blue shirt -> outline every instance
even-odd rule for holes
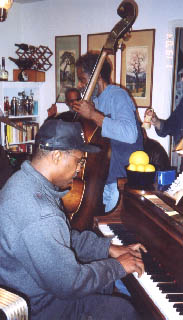
[[[137,150],[143,150],[143,140],[141,131],[140,124],[137,119],[136,114],[136,109],[134,104],[132,100],[126,91],[119,87],[115,85],[108,85],[98,98],[95,98],[94,101],[96,109],[102,112],[105,116],[102,126],[102,136],[110,139],[111,147],[111,154],[109,174],[107,180],[106,184],[112,183],[116,181],[118,177],[125,177],[126,173],[125,166],[128,165],[129,157],[131,153]]]

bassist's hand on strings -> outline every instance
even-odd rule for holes
[[[73,106],[73,110],[79,114],[83,117],[87,119],[92,120],[96,123],[97,126],[102,127],[102,123],[104,118],[104,115],[95,109],[95,105],[91,102],[88,102],[84,100],[80,100],[82,101],[76,101]]]
[[[92,119],[92,115],[96,112],[94,104],[92,102],[88,102],[84,100],[79,100],[81,101],[75,101],[75,103],[73,105],[73,110],[80,114],[82,116],[87,119]]]

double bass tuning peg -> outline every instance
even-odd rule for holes
[[[131,27],[130,30],[126,33],[124,35],[122,39],[121,37],[118,41],[117,49],[121,49],[123,51],[124,50],[126,46],[125,47],[124,41],[128,41],[131,37],[131,33],[132,29]]]
[[[125,40],[123,41],[127,41],[131,38],[131,34],[132,28],[125,34],[123,39]]]
[[[124,50],[126,46],[125,45],[123,42],[124,39],[120,39],[118,42],[117,49],[120,49],[122,52]]]

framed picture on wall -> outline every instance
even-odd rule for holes
[[[144,107],[146,108],[151,107],[152,99],[153,73],[154,49],[155,29],[149,29],[147,30],[142,30],[132,31],[128,40],[124,42],[124,48],[121,55],[121,73],[120,82],[121,86],[126,88],[136,104],[137,107]]]
[[[69,88],[73,87],[77,87],[77,77],[75,64],[81,53],[81,36],[79,35],[70,35],[66,36],[56,36],[55,39],[55,65],[56,87],[56,102],[59,102],[64,103],[65,101],[65,91]]]
[[[175,111],[183,97],[183,28],[178,26],[175,30],[175,40],[174,59],[173,80],[173,85],[172,104],[172,112]],[[177,155],[179,154],[173,150],[175,150],[177,141],[174,140],[174,137],[170,137],[170,149],[171,161],[171,165],[177,167],[177,172],[180,172],[180,168],[182,159],[180,155]],[[182,135],[183,137],[183,133],[182,131]]]
[[[92,51],[98,53],[100,53],[106,41],[109,34],[109,33],[105,32],[107,33],[88,34],[87,37],[87,51]],[[111,64],[112,69],[111,78],[112,83],[115,83],[116,79],[116,56],[114,55],[109,55],[107,56]]]

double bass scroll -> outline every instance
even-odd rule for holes
[[[135,3],[123,1],[119,6],[117,10],[118,15],[122,18],[114,27],[109,34],[105,43],[103,47],[96,63],[94,67],[88,83],[83,96],[83,100],[89,101],[90,99],[101,71],[104,62],[107,55],[110,54],[114,55],[115,54],[117,50],[118,40],[122,39],[125,35],[131,28],[136,18],[137,12],[137,7]]]

